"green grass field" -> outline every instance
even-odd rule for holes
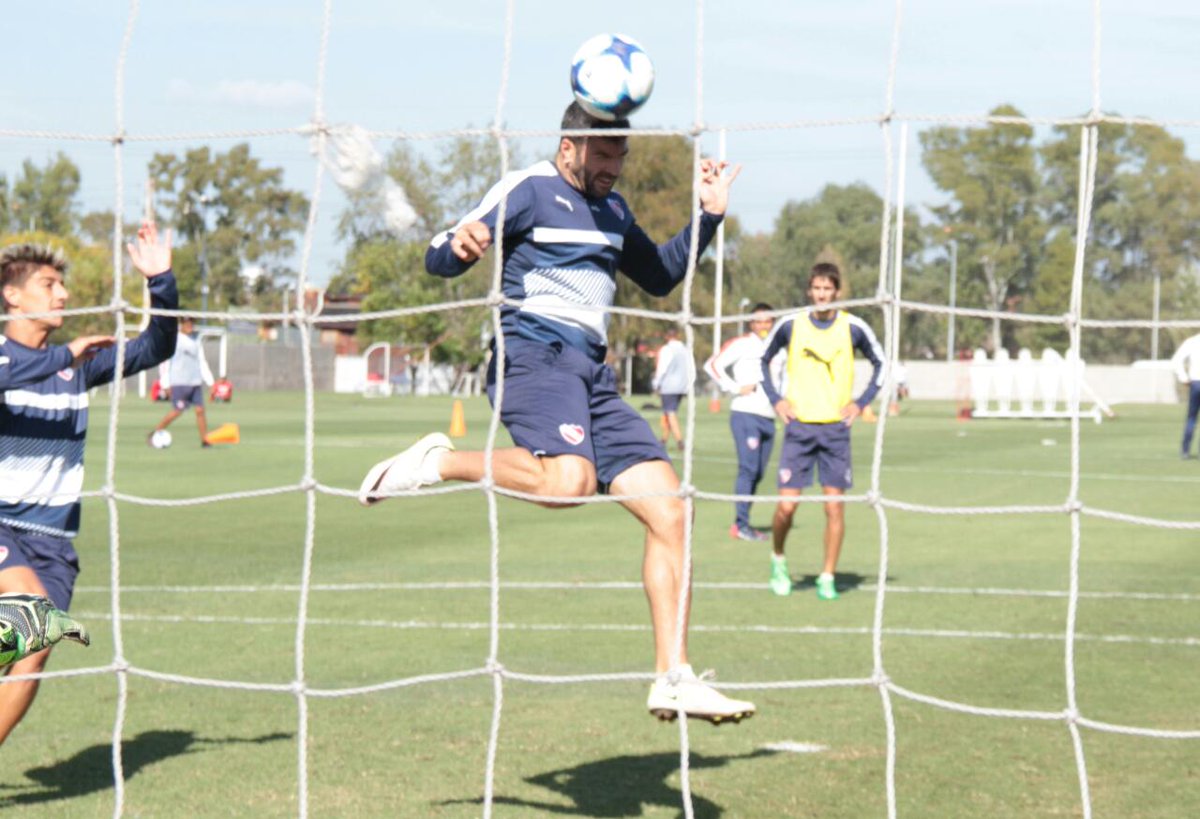
[[[908,690],[982,707],[1061,711],[1067,702],[1064,655],[1071,526],[1068,515],[938,516],[889,510],[890,556],[883,656],[889,678]],[[318,496],[304,676],[312,688],[338,689],[482,667],[489,650],[487,587],[436,589],[421,584],[487,583],[490,548],[486,498],[475,491],[392,501],[364,511],[351,498]],[[138,669],[229,681],[286,685],[294,679],[307,499],[297,493],[174,508],[119,503],[124,655]],[[802,505],[788,549],[797,593],[782,599],[767,592],[768,548],[729,539],[730,504],[701,501],[696,516],[692,659],[730,682],[868,678],[881,532],[873,509],[851,506],[837,603],[818,602],[810,584],[819,565],[820,507]],[[1079,710],[1092,720],[1162,729],[1200,730],[1200,535],[1083,517],[1076,660]],[[652,644],[640,573],[641,533],[631,517],[609,504],[552,512],[502,498],[500,574],[504,583],[579,582],[576,588],[503,588],[499,658],[513,672],[568,674],[651,671]],[[476,677],[349,697],[308,699],[309,813],[329,817],[464,817],[481,815],[492,679]],[[495,816],[681,817],[678,729],[645,714],[645,683],[538,684],[506,681],[495,787]],[[866,686],[751,691],[760,713],[738,726],[689,725],[691,782],[696,817],[886,816],[884,716],[878,689]],[[298,700],[292,694],[192,686],[130,675],[124,732],[125,816],[294,816],[297,811]],[[898,753],[896,794],[901,817],[1027,817],[1083,815],[1071,739],[1065,723],[977,717],[893,697]],[[950,405],[911,403],[887,426],[882,491],[888,499],[946,506],[1062,503],[1069,492],[1070,441],[1067,423],[954,421]],[[185,498],[299,483],[304,464],[302,395],[242,393],[232,405],[210,407],[210,419],[241,424],[241,445],[199,450],[190,416],[178,421],[171,450],[151,451],[143,438],[165,406],[130,400],[121,404],[117,489],[144,498]],[[118,677],[110,673],[49,680],[27,719],[3,748],[0,805],[23,817],[106,817],[115,807],[110,745],[118,700]],[[1091,507],[1176,520],[1196,520],[1200,464],[1177,460],[1180,409],[1122,407],[1119,420],[1083,427],[1081,498]],[[1082,729],[1095,818],[1200,816],[1200,741],[1148,739]],[[315,472],[322,484],[352,489],[370,464],[450,419],[449,399],[375,399],[322,395],[317,400]],[[56,649],[51,671],[105,666],[113,659],[109,517],[103,500],[91,499],[77,545],[84,566],[72,611],[92,627],[93,646]],[[727,416],[701,410],[697,416],[695,483],[702,490],[731,493],[735,466]],[[108,414],[103,398],[92,414],[88,488],[102,485]],[[875,426],[855,425],[857,491],[868,489]],[[468,447],[483,444],[489,413],[485,401],[467,401]],[[772,752],[766,746],[788,742],[824,746],[810,753]],[[771,506],[759,504],[755,522],[768,523]]]

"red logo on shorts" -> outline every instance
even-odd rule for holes
[[[4,546],[0,546],[0,563],[2,563],[7,559],[9,552],[8,548]]]
[[[779,471],[779,479],[780,483],[785,483],[789,482],[792,475],[792,471],[787,468],[781,468]]]
[[[748,437],[746,440],[747,447],[752,451],[757,450],[759,446],[759,438],[755,437]]]
[[[585,437],[585,431],[580,425],[563,423],[558,428],[560,434],[565,441],[571,445],[576,446],[582,443]]]

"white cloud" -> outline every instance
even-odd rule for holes
[[[223,80],[212,86],[199,86],[187,80],[173,77],[167,84],[167,97],[173,102],[192,103],[201,102],[245,107],[282,109],[311,106],[314,94],[313,88],[304,83],[292,80],[275,82],[256,80]]]

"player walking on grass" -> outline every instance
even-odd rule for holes
[[[670,438],[674,437],[680,452],[685,448],[678,413],[679,406],[691,386],[693,379],[693,364],[690,352],[678,338],[678,328],[671,326],[665,330],[665,343],[658,351],[656,358],[656,369],[652,381],[652,388],[661,398],[663,443],[664,447],[669,445]]]
[[[818,470],[825,497],[838,498],[852,485],[850,426],[883,385],[884,357],[874,334],[864,321],[844,311],[826,307],[840,297],[841,279],[837,266],[821,262],[812,268],[807,293],[812,309],[781,321],[767,342],[761,361],[763,387],[786,428],[779,465],[778,484],[782,496],[799,496],[813,482],[814,465]],[[836,600],[835,572],[844,537],[844,504],[838,499],[824,503],[826,522],[824,537],[824,565],[815,585],[819,599]],[[770,588],[777,595],[789,595],[793,587],[783,550],[798,503],[782,500],[776,507],[773,523],[773,553]],[[859,350],[873,364],[873,373],[859,398],[851,400],[854,376],[854,350]],[[770,363],[781,350],[786,350],[786,395],[781,395],[769,378]]]
[[[62,346],[48,344],[49,335],[63,324],[63,316],[43,314],[65,309],[69,295],[63,281],[68,265],[62,252],[45,246],[22,244],[0,250],[0,281],[7,320],[0,341],[0,536],[0,595],[15,593],[48,598],[58,610],[68,610],[80,563],[71,541],[78,533],[90,388],[113,381],[117,376],[115,338],[103,335],[82,336]],[[171,274],[170,236],[161,242],[153,223],[144,223],[129,251],[135,267],[148,279],[152,307],[175,310],[178,302],[175,280]],[[137,338],[126,343],[123,376],[131,375],[170,358],[175,346],[176,319],[157,315]],[[37,680],[0,683],[0,744],[28,710],[37,692]],[[13,673],[28,674],[42,671],[49,653],[42,651],[8,666]],[[52,640],[40,640],[43,648]]]
[[[675,493],[680,484],[667,455],[648,423],[619,397],[614,373],[605,363],[608,309],[614,301],[618,270],[651,294],[665,296],[686,276],[691,224],[663,245],[657,245],[640,229],[623,198],[613,191],[628,150],[625,136],[561,137],[556,157],[505,177],[455,227],[434,237],[425,257],[428,271],[447,278],[464,274],[494,242],[497,230],[503,230],[503,294],[523,304],[500,308],[505,350],[501,418],[517,447],[493,451],[493,479],[503,488],[556,499],[541,504],[557,509],[602,490],[625,496],[659,495],[620,501],[645,527],[643,577],[654,633],[656,678],[647,701],[650,712],[672,720],[679,711],[715,722],[752,715],[754,704],[728,698],[698,679],[687,662],[685,617],[682,636],[676,631],[680,600],[690,601],[690,577],[684,574],[685,504]],[[449,480],[480,481],[485,475],[485,452],[456,452],[448,438],[437,432],[369,470],[360,490],[360,501],[369,505],[383,496]],[[699,248],[703,252],[726,211],[729,189],[740,168],[704,159],[699,166]],[[564,130],[630,127],[628,121],[605,122],[593,118],[572,102],[561,121]],[[495,402],[497,356],[491,358],[487,394]],[[676,667],[670,666],[677,641],[684,645]],[[503,227],[497,226],[501,201],[505,201]]]
[[[769,464],[775,437],[775,411],[760,383],[763,379],[761,360],[766,344],[765,340],[774,324],[770,304],[760,303],[753,307],[749,332],[728,340],[719,351],[706,361],[704,369],[725,392],[732,393],[730,424],[738,459],[738,469],[734,490],[737,495],[753,495]],[[735,521],[730,530],[730,536],[749,541],[765,541],[769,536],[750,525],[750,501],[738,501],[735,505]]]
[[[147,443],[153,445],[154,433],[165,429],[190,407],[194,408],[201,446],[208,448],[206,412],[204,407],[203,386],[213,384],[213,377],[204,356],[200,341],[194,335],[194,320],[190,317],[184,316],[179,319],[179,331],[174,355],[170,359],[169,379],[172,408],[160,421],[147,438]]]
[[[1185,418],[1185,423],[1181,445],[1181,456],[1185,461],[1196,458],[1191,453],[1191,445],[1200,413],[1200,333],[1190,337],[1181,343],[1171,359],[1173,369],[1179,382],[1188,387],[1188,403]]]

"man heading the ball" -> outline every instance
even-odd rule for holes
[[[505,367],[500,417],[517,446],[492,452],[492,475],[499,486],[544,498],[540,505],[562,509],[599,490],[634,497],[620,502],[645,528],[643,579],[654,629],[656,674],[648,702],[649,711],[666,720],[680,712],[715,722],[752,715],[753,703],[729,699],[697,678],[687,661],[685,616],[682,636],[677,630],[680,601],[690,601],[690,577],[684,575],[685,502],[673,493],[680,485],[666,452],[645,420],[619,397],[614,371],[605,364],[608,309],[613,303],[619,270],[653,296],[666,296],[686,275],[692,227],[688,223],[670,241],[658,246],[640,229],[623,197],[613,191],[628,153],[626,136],[562,136],[555,159],[506,176],[456,226],[432,238],[425,264],[431,274],[450,278],[465,273],[494,243],[503,206],[503,294],[522,303],[501,307]],[[435,433],[369,470],[360,490],[360,501],[368,506],[385,496],[449,480],[480,481],[485,475],[485,452],[455,451],[447,436]],[[706,159],[699,166],[699,251],[707,247],[726,211],[730,186],[741,168]],[[628,120],[600,121],[572,102],[560,123],[564,131],[629,127]],[[487,393],[495,403],[497,357],[492,356]],[[677,644],[683,649],[671,667]]]
[[[41,245],[21,244],[0,250],[0,287],[8,320],[0,342],[0,595],[15,593],[48,598],[58,610],[68,610],[80,562],[71,541],[78,533],[90,389],[154,366],[173,355],[177,320],[168,316],[153,316],[146,330],[125,345],[123,374],[116,373],[117,353],[113,336],[99,335],[81,336],[62,346],[48,344],[50,334],[64,323],[61,314],[70,296],[63,282],[68,263],[61,251]],[[171,270],[170,236],[161,242],[153,223],[142,224],[135,243],[128,246],[134,265],[148,280],[152,308],[175,309],[179,301]],[[2,743],[30,707],[38,689],[37,679],[0,683],[0,739]],[[47,663],[48,651],[39,651],[6,667],[15,674],[39,673]]]

